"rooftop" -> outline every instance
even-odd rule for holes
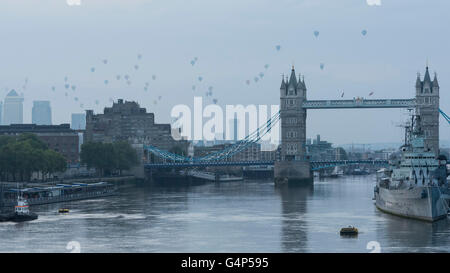
[[[63,132],[70,133],[74,133],[75,131],[70,128],[70,124],[50,125],[46,125],[26,124],[13,124],[9,125],[0,125],[0,134],[11,133],[43,133],[56,132],[60,133]]]

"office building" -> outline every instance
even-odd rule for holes
[[[32,116],[32,123],[38,125],[51,125],[52,123],[52,116],[50,104],[50,101],[33,101]]]

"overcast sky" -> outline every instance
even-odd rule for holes
[[[366,0],[107,0],[79,0],[0,0],[0,96],[2,100],[11,88],[24,94],[24,122],[31,122],[32,100],[51,100],[54,124],[69,123],[71,114],[91,109],[98,113],[111,104],[110,99],[136,100],[150,112],[155,112],[157,122],[169,122],[171,108],[177,104],[193,105],[193,95],[203,96],[206,104],[217,98],[218,105],[233,104],[278,104],[281,73],[290,73],[291,64],[295,64],[296,71],[305,76],[309,99],[339,99],[343,91],[345,100],[358,96],[369,98],[369,92],[375,92],[370,98],[413,98],[415,91],[416,72],[424,73],[427,58],[431,72],[437,71],[441,90],[440,97],[441,108],[450,114],[450,71],[450,40],[448,20],[449,0],[381,0],[381,5],[368,5]],[[309,110],[307,137],[321,134],[322,138],[338,144],[381,142],[400,142],[404,132],[397,126],[406,119],[405,110]],[[441,119],[441,139],[450,140],[450,126]],[[212,85],[212,97],[204,95]],[[129,76],[129,83],[123,78]]]

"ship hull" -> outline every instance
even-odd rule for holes
[[[38,215],[33,213],[29,213],[31,214],[24,215],[18,214],[14,214],[10,220],[10,221],[15,222],[23,222],[36,220],[38,217]]]
[[[12,213],[8,213],[10,214],[4,214],[0,215],[0,222],[5,222],[9,221],[14,222],[19,222],[32,221],[38,219],[38,215],[34,213],[26,214],[27,215]]]
[[[376,207],[381,211],[403,217],[426,221],[433,222],[447,217],[447,208],[445,199],[442,196],[438,187],[427,187],[414,187],[410,189],[407,188],[403,189],[389,189],[378,187],[378,192],[375,192]]]

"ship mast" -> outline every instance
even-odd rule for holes
[[[409,115],[411,116],[411,120],[409,124],[406,121],[405,123],[402,127],[406,128],[405,129],[404,142],[404,147],[406,147],[410,145],[411,143],[411,135],[414,129],[414,114],[411,113],[411,110],[413,109],[408,109],[409,111]]]

